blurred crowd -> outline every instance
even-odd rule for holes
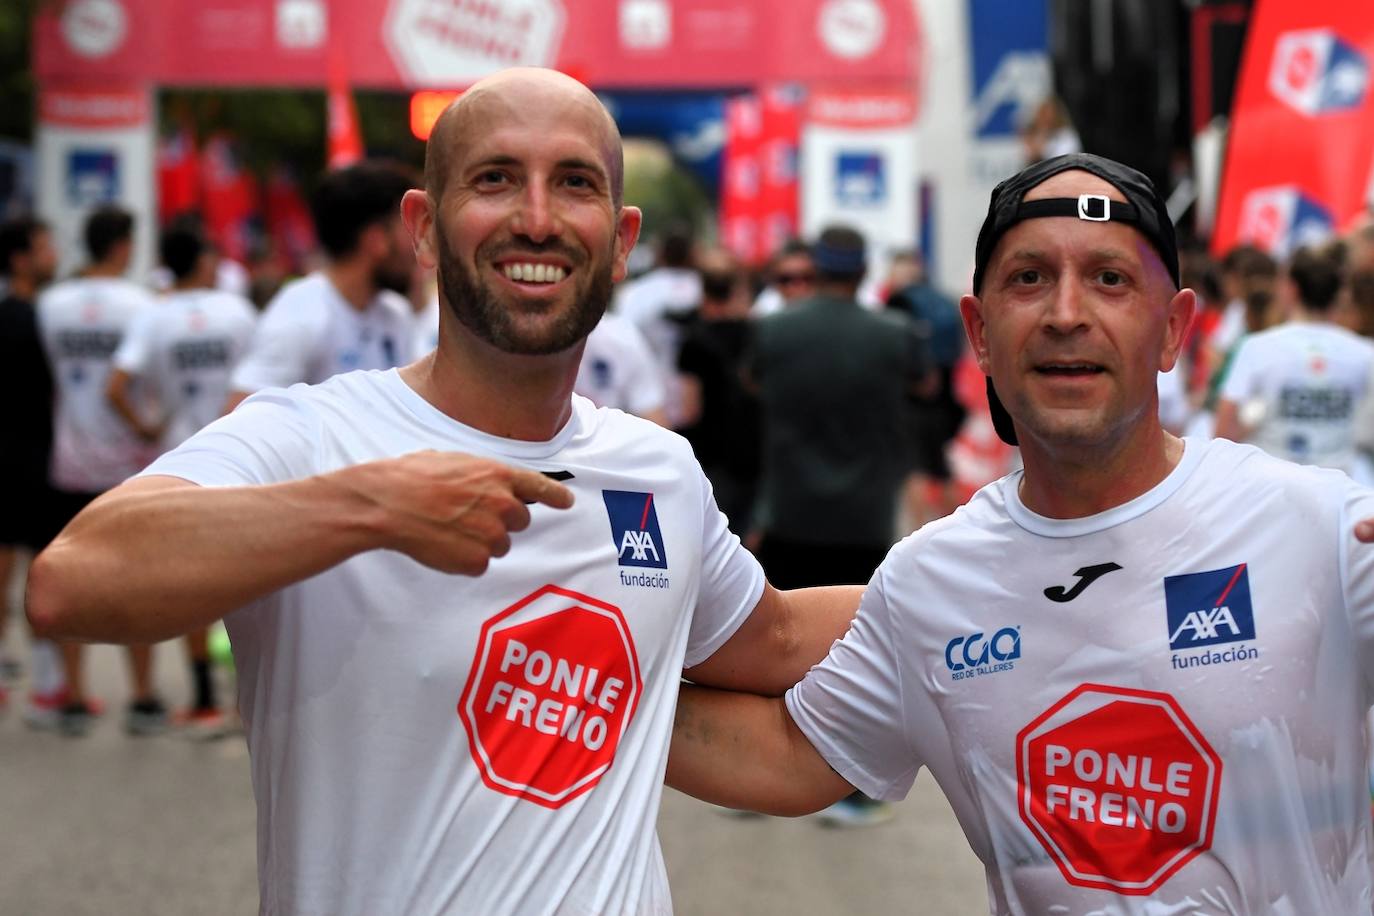
[[[953,511],[977,489],[1016,467],[1016,452],[997,438],[988,416],[983,375],[967,352],[956,292],[936,288],[918,251],[888,253],[883,277],[866,276],[874,257],[857,231],[840,224],[782,246],[763,266],[751,266],[677,228],[653,240],[654,265],[618,286],[611,309],[588,339],[575,390],[600,406],[624,410],[677,430],[690,441],[734,532],[757,554],[779,587],[865,582],[897,538]],[[177,215],[161,228],[158,269],[145,283],[128,278],[134,218],[114,207],[96,210],[86,222],[83,269],[57,280],[52,235],[40,221],[19,218],[1,225],[0,367],[11,391],[3,409],[5,510],[0,520],[0,578],[7,582],[25,557],[41,549],[88,503],[255,392],[359,369],[386,370],[422,356],[438,341],[440,305],[433,277],[419,269],[398,215],[399,198],[418,178],[393,164],[361,163],[323,178],[310,204],[320,251],[305,276],[261,278],[221,256],[194,212]],[[1243,246],[1216,260],[1202,247],[1184,252],[1182,281],[1198,293],[1199,307],[1180,363],[1159,377],[1159,405],[1166,427],[1180,434],[1247,440],[1290,460],[1336,468],[1364,482],[1374,481],[1374,404],[1368,398],[1374,359],[1374,230],[1371,224],[1342,239],[1300,249],[1283,259]],[[81,649],[4,636],[13,608],[0,615],[0,705],[23,683],[22,715],[34,726],[84,735],[103,709],[85,690]],[[156,690],[148,647],[130,649],[130,698],[123,725],[132,734],[154,734],[175,723],[215,731],[231,720],[212,671],[214,633],[190,636],[186,653],[195,693],[171,713]]]

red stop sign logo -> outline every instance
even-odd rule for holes
[[[641,690],[639,667],[630,631],[619,607],[549,584],[495,615],[481,629],[476,655],[457,709],[468,736],[472,755],[485,783],[492,789],[555,808],[591,789],[612,766],[617,748],[632,718]]]
[[[1085,683],[1074,690],[1023,729],[1017,737],[1017,764],[1020,814],[1070,884],[1130,895],[1150,895],[1191,859],[1211,846],[1222,768],[1221,760],[1170,694]]]

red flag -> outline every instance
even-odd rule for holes
[[[314,248],[316,240],[310,211],[296,179],[285,166],[278,165],[273,170],[264,193],[264,229],[273,242],[272,248],[283,257],[291,272],[300,272]]]
[[[184,127],[163,138],[159,145],[157,171],[158,193],[158,208],[160,220],[164,223],[181,213],[197,209],[200,203],[200,168],[199,157],[194,137],[189,129]]]
[[[760,146],[762,135],[763,107],[757,95],[747,94],[728,100],[725,111],[726,139],[724,146],[720,217],[722,243],[744,262],[752,264],[761,261],[762,211]]]
[[[246,260],[251,238],[251,219],[257,210],[257,186],[253,176],[240,166],[232,138],[227,133],[221,132],[212,136],[206,144],[203,156],[202,190],[203,212],[207,232],[227,257],[240,261]]]
[[[327,100],[328,113],[327,126],[327,147],[326,164],[328,169],[339,169],[355,163],[363,158],[364,148],[356,107],[341,57],[336,56],[331,64]]]
[[[1374,21],[1364,5],[1340,0],[1306,0],[1299,2],[1257,3],[1247,42],[1229,140],[1213,250],[1219,254],[1242,242],[1251,242],[1282,258],[1301,245],[1319,242],[1342,229],[1363,209],[1374,153],[1374,96],[1369,73],[1374,56]]]

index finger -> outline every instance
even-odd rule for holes
[[[571,490],[540,472],[516,469],[513,473],[511,480],[512,493],[527,504],[539,503],[558,509],[567,509],[573,505],[574,497]]]

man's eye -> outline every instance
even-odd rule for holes
[[[1039,271],[1034,269],[1023,269],[1016,272],[1012,278],[1014,283],[1032,285],[1036,283],[1041,279],[1041,275]]]
[[[482,173],[478,175],[477,180],[478,184],[500,184],[507,180],[505,173],[493,170]]]
[[[578,189],[590,189],[594,187],[593,183],[587,176],[574,174],[566,177],[564,182],[569,186]]]
[[[1118,286],[1123,284],[1127,281],[1124,275],[1114,270],[1104,270],[1099,274],[1099,278],[1103,285],[1110,286]]]

